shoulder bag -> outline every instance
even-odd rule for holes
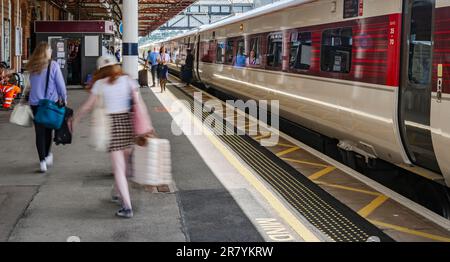
[[[39,101],[37,112],[35,118],[35,122],[44,126],[50,129],[60,129],[63,123],[65,114],[65,107],[63,103],[58,103],[51,100],[47,99],[47,96],[49,81],[51,65],[51,60],[50,62],[47,71],[45,93],[44,98]]]

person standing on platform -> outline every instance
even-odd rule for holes
[[[67,106],[67,92],[63,75],[57,62],[51,60],[52,50],[48,43],[42,41],[36,48],[30,58],[26,67],[30,74],[30,83],[31,89],[29,97],[29,103],[35,116],[38,110],[39,101],[43,99],[48,99],[56,102],[61,99]],[[51,147],[53,130],[46,127],[40,124],[35,123],[36,145],[39,157],[40,165],[40,171],[44,173],[47,171],[48,166],[53,165],[53,155],[50,151]]]
[[[147,60],[147,63],[150,64],[151,68],[152,81],[153,83],[152,87],[155,87],[156,85],[156,78],[158,66],[158,62],[157,60],[159,55],[155,47],[151,53],[149,49]]]
[[[96,81],[93,86],[91,91],[91,95],[74,116],[70,129],[74,130],[83,116],[94,108],[97,102],[98,97],[102,97],[105,109],[110,122],[109,146],[108,150],[112,163],[115,181],[114,191],[118,190],[119,196],[113,195],[112,200],[116,202],[121,200],[122,208],[116,212],[116,216],[124,218],[133,218],[133,212],[126,174],[129,169],[130,157],[134,143],[134,138],[132,121],[131,106],[133,92],[138,92],[138,84],[128,76],[124,74],[120,66],[114,56],[103,56],[98,59],[97,63],[98,71],[97,76],[103,76],[103,78]]]
[[[186,87],[190,85],[192,81],[193,70],[194,66],[194,57],[192,53],[191,49],[187,49],[187,54],[184,67],[183,74],[184,77],[183,77],[186,84]]]
[[[166,49],[163,45],[160,49],[160,52],[157,59],[159,68],[159,76],[161,89],[161,93],[163,93],[165,90],[166,85],[168,78],[168,68],[167,63],[171,62],[170,61],[170,55],[166,53]]]

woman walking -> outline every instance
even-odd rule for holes
[[[29,103],[35,116],[38,110],[39,101],[43,99],[48,99],[56,102],[61,101],[67,104],[67,93],[64,78],[59,66],[56,62],[51,60],[52,50],[48,43],[42,41],[36,48],[30,58],[26,68],[30,75],[30,81],[31,89],[29,99]],[[53,155],[50,150],[51,148],[53,130],[46,127],[40,124],[35,123],[36,145],[39,157],[40,165],[40,171],[44,173],[46,172],[49,166],[53,165]]]
[[[160,71],[159,76],[161,89],[161,93],[165,91],[165,89],[168,77],[168,68],[167,64],[170,60],[170,55],[166,53],[166,49],[163,45],[160,49],[160,53],[157,59],[158,65],[159,63]]]
[[[103,103],[111,123],[110,136],[110,142],[108,151],[110,154],[115,180],[115,188],[117,189],[122,201],[122,208],[116,214],[118,217],[129,218],[133,217],[132,207],[126,174],[128,169],[129,161],[134,140],[131,112],[131,104],[133,93],[138,91],[138,87],[137,83],[122,72],[121,68],[114,56],[103,56],[98,59],[97,63],[98,71],[95,75],[99,78],[93,85],[90,97],[81,107],[74,117],[73,126],[76,126],[80,119],[87,113],[93,109],[99,97],[103,98]]]

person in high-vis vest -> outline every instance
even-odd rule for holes
[[[6,109],[11,109],[14,100],[21,91],[20,87],[17,86],[10,83],[9,84],[10,75],[11,77],[11,72],[5,71],[4,70],[2,78],[2,82],[0,86],[0,91],[3,97],[3,108]]]

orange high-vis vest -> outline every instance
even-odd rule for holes
[[[3,108],[8,109],[10,108],[14,99],[15,97],[16,99],[17,94],[21,93],[21,89],[17,86],[10,84],[6,84],[8,85],[4,85],[0,86],[0,90],[3,95],[3,101],[4,99]]]

